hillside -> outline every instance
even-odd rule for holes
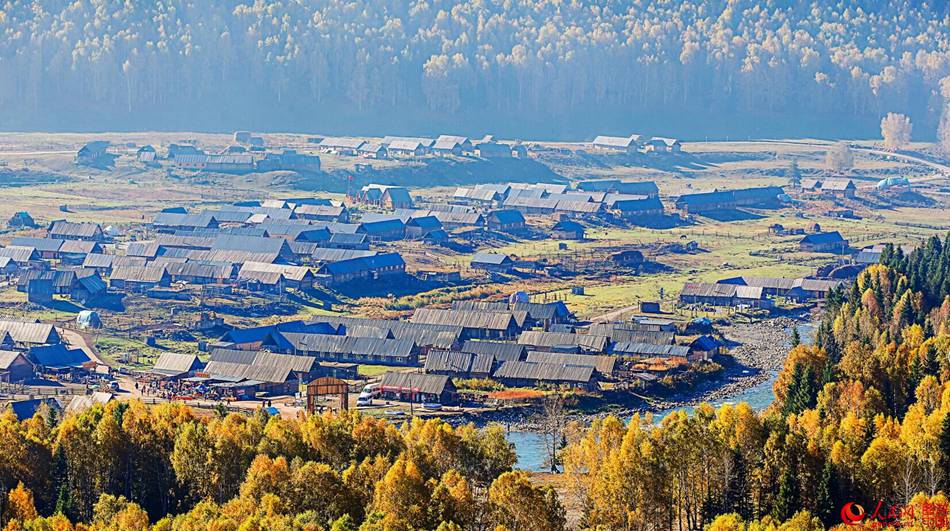
[[[947,3],[816,0],[810,3],[703,0],[659,2],[417,2],[389,0],[365,9],[351,1],[277,2],[168,0],[118,3],[41,3],[13,0],[0,13],[0,128],[8,130],[257,129],[372,134],[456,132],[471,135],[487,132],[514,137],[568,138],[601,131],[675,135],[689,139],[759,136],[868,136],[876,132],[881,115],[891,110],[912,116],[918,138],[933,139],[941,104],[939,84],[950,72]]]

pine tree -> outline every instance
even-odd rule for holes
[[[789,164],[787,171],[787,176],[789,181],[789,185],[795,188],[799,188],[801,185],[801,175],[799,167],[797,160],[793,159]]]
[[[801,338],[797,327],[793,326],[792,328],[791,345],[792,348],[796,347],[801,344]]]
[[[751,495],[749,491],[748,476],[748,469],[745,458],[739,449],[733,450],[733,469],[723,496],[723,507],[719,514],[726,513],[737,513],[745,519],[752,517]]]
[[[939,442],[941,457],[943,462],[943,466],[945,474],[945,485],[950,485],[950,413],[947,413],[944,417],[941,434],[940,433]]]
[[[773,517],[780,521],[788,520],[798,509],[800,505],[797,486],[794,475],[790,467],[786,467],[781,479],[777,495],[773,501],[773,508],[772,513]]]
[[[792,380],[789,386],[783,411],[786,416],[793,413],[797,414],[811,407],[815,404],[817,393],[814,371],[811,367],[797,362],[793,370]]]
[[[833,465],[830,459],[825,462],[816,492],[816,501],[815,512],[826,526],[831,527],[836,524],[835,517],[834,484],[834,474]]]

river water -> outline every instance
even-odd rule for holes
[[[516,468],[531,471],[548,471],[544,464],[547,458],[542,437],[539,433],[523,431],[510,431],[507,439],[514,444],[518,458]],[[774,401],[773,386],[778,373],[772,372],[768,379],[729,398],[711,402],[714,407],[729,403],[747,402],[755,411],[762,411]],[[815,328],[813,324],[802,324],[797,326],[802,342],[810,344],[814,339]],[[682,409],[692,414],[694,408],[689,406],[661,410],[654,413],[654,421],[658,423],[671,412]],[[790,338],[792,332],[790,327],[787,332]]]

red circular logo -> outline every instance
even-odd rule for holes
[[[841,517],[843,522],[848,525],[855,525],[859,523],[863,520],[865,512],[862,506],[854,502],[849,502],[843,506],[841,510]]]

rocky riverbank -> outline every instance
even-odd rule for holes
[[[704,381],[687,391],[679,393],[674,399],[648,397],[644,400],[635,397],[623,404],[614,404],[596,413],[570,413],[570,419],[586,424],[595,419],[610,415],[628,417],[636,413],[655,413],[697,405],[704,402],[722,402],[741,395],[745,392],[770,380],[783,366],[790,344],[790,328],[812,323],[810,313],[802,313],[762,320],[736,321],[717,327],[729,343],[732,363],[727,363],[718,377]],[[496,422],[504,424],[514,431],[539,431],[538,410],[531,407],[507,408],[454,418],[459,423],[472,422],[481,425]]]

